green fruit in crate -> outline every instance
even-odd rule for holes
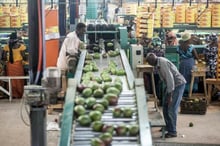
[[[89,115],[83,115],[79,116],[77,121],[78,121],[81,126],[90,126],[91,122],[91,117],[90,119]]]
[[[95,90],[100,88],[100,85],[95,81],[89,83],[89,86],[94,92]]]
[[[103,97],[104,93],[103,89],[99,88],[95,90],[94,89],[93,95],[95,98],[99,98]]]
[[[124,107],[126,108],[123,108],[123,117],[128,118],[132,118],[133,112],[134,111],[130,108],[128,107]]]
[[[76,105],[74,108],[74,112],[78,115],[82,115],[86,113],[86,112],[85,108],[81,105]]]
[[[87,60],[92,60],[93,58],[94,57],[90,54],[87,54],[85,58]]]
[[[114,108],[113,112],[113,116],[114,118],[118,118],[122,117],[122,113],[123,113],[121,108],[119,107],[115,107],[117,108]]]
[[[92,95],[93,94],[93,90],[90,88],[85,88],[82,92],[82,96],[84,97],[88,97]]]
[[[87,109],[91,109],[92,108],[95,103],[96,105],[96,99],[94,97],[90,97],[85,100],[86,106]]]
[[[93,59],[94,58],[95,59],[99,59],[100,58],[100,54],[98,53],[94,53]]]
[[[119,82],[115,82],[114,84],[114,88],[115,86],[121,93],[122,89],[122,84]]]
[[[200,99],[196,98],[195,97],[194,102],[199,102],[199,100]]]
[[[111,47],[115,44],[109,42],[108,44],[107,42],[107,47]]]
[[[102,55],[103,58],[107,58],[107,53],[105,53],[103,54]]]
[[[107,108],[108,110],[109,102],[108,100],[103,98],[102,100],[101,98],[100,104],[102,104],[106,110]]]
[[[99,47],[93,47],[94,52],[95,51],[99,51]]]
[[[103,123],[102,121],[96,121],[92,122],[92,125],[91,126],[93,131],[97,132],[101,132],[104,124]]]
[[[102,78],[104,82],[111,82],[112,80],[113,79],[109,76],[105,76]]]
[[[105,132],[103,133],[107,132],[111,134],[115,133],[114,132],[114,126],[112,125],[104,124],[103,129],[102,127],[102,132]]]
[[[106,144],[104,145],[109,146],[111,144],[112,140],[112,134],[108,132],[106,132],[102,134],[98,137]]]
[[[105,108],[102,104],[98,103],[97,103],[93,105],[93,110],[99,111],[103,113],[105,109]]]
[[[99,111],[90,111],[89,116],[90,117],[92,121],[100,121],[102,117],[102,113]]]
[[[114,80],[114,83],[116,83],[116,82],[121,84],[121,86],[123,82],[122,81],[120,77],[116,77]]]
[[[120,94],[120,90],[119,90],[115,87],[109,87],[106,91],[106,93],[110,93],[118,95]]]
[[[96,66],[93,66],[93,70],[94,72],[98,72],[99,70],[100,69]]]
[[[75,104],[78,105],[84,105],[85,103],[85,99],[82,97],[77,96],[75,100]]]
[[[99,138],[92,138],[90,143],[91,145],[92,146],[106,146],[104,142]]]
[[[109,105],[117,105],[118,101],[118,96],[116,94],[110,93],[108,93],[104,95],[103,98],[109,101]]]
[[[113,86],[114,85],[110,82],[105,82],[103,86],[103,91],[104,89],[105,93],[108,88]]]
[[[111,68],[110,71],[112,75],[115,75],[116,73],[116,69],[115,68]]]
[[[116,75],[121,76],[126,75],[126,73],[124,69],[118,69],[116,73]]]
[[[139,125],[135,124],[136,125],[130,125],[128,129],[130,137],[131,136],[137,136],[139,133]]]
[[[128,130],[126,126],[127,125],[125,125],[121,124],[123,125],[119,125],[114,129],[116,130],[116,134],[119,136],[125,136],[127,134]]]
[[[94,80],[100,84],[102,83],[102,79],[100,77],[96,76],[95,78],[94,76]]]

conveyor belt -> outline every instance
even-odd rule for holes
[[[118,136],[113,133],[113,140],[110,146],[151,146],[152,142],[149,123],[147,115],[146,95],[145,94],[144,85],[140,83],[139,79],[137,82],[139,84],[134,89],[134,80],[133,73],[131,76],[131,70],[127,60],[123,54],[125,54],[123,50],[121,52],[120,50],[121,56],[111,58],[94,60],[96,63],[100,71],[102,71],[102,69],[107,67],[110,60],[114,60],[117,64],[119,68],[124,68],[126,71],[126,76],[120,76],[123,83],[123,89],[119,97],[117,107],[130,107],[134,111],[132,118],[114,118],[112,114],[112,110],[117,106],[111,106],[106,110],[104,112],[102,116],[102,120],[104,124],[109,124],[118,125],[123,124],[127,125],[132,124],[139,124],[140,127],[138,136]],[[84,127],[80,126],[78,122],[73,121],[72,132],[71,136],[64,133],[68,133],[64,130],[66,126],[62,124],[61,131],[61,135],[60,146],[64,146],[68,145],[75,146],[91,146],[90,142],[92,138],[97,137],[102,133],[98,132],[93,132],[91,127]],[[82,70],[84,62],[83,60],[80,60],[76,71],[80,74],[76,74],[76,83],[79,83],[82,75]],[[62,120],[66,121],[65,120],[65,112],[64,115]],[[66,103],[65,102],[64,109],[69,107],[65,107]],[[69,140],[66,142],[62,139]],[[85,57],[84,51],[82,54]],[[112,76],[113,79],[117,76]],[[136,98],[138,94],[140,97]],[[70,138],[63,138],[67,136]],[[81,72],[77,69],[81,69]],[[136,92],[140,92],[137,94]],[[86,111],[89,112],[89,110]],[[67,114],[70,115],[70,113]],[[100,73],[95,73],[98,74]]]

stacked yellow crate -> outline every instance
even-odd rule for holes
[[[21,24],[26,23],[28,23],[28,16],[27,9],[27,5],[22,5],[19,10],[20,18]]]
[[[15,6],[11,6],[10,9],[10,27],[12,28],[16,28],[21,27],[20,17],[19,12],[19,8]]]
[[[137,13],[137,7],[138,7],[137,3],[127,3],[129,4],[124,4],[123,7],[125,9],[125,13],[128,15],[136,15]]]
[[[176,6],[175,17],[175,22],[178,23],[185,23],[186,21],[186,5],[184,4],[180,4],[182,5],[178,5]]]
[[[171,6],[161,7],[161,21],[162,27],[169,28],[173,27],[175,17],[173,9],[174,8],[170,5]]]
[[[154,28],[160,28],[161,26],[161,16],[160,9],[159,8],[155,10],[154,15]]]
[[[0,6],[0,12],[1,10],[0,15],[0,28],[10,28],[10,9],[9,5],[4,5],[6,6]]]
[[[197,12],[196,19],[197,27],[211,27],[211,13],[210,8],[206,8],[206,4],[202,3],[198,3],[197,6]]]
[[[0,15],[0,28],[10,28],[10,16],[6,15],[2,15],[1,17]]]
[[[202,11],[198,13],[197,24],[197,25],[199,28],[206,27],[211,27],[211,8],[207,8]]]
[[[16,28],[21,27],[21,25],[20,16],[18,15],[14,15],[16,16],[10,16],[10,24],[11,28]]]
[[[160,28],[161,26],[161,6],[159,3],[155,9],[155,5],[153,4],[151,4],[148,8],[149,12],[153,13],[154,19],[154,28]]]
[[[186,23],[196,23],[196,17],[197,7],[195,6],[190,6],[186,8],[186,18],[185,19]]]
[[[216,5],[212,5],[212,27],[220,27],[220,4],[214,4]]]
[[[138,11],[136,19],[136,35],[137,37],[141,37],[143,33],[147,33],[147,37],[152,38],[153,34],[154,17],[153,13],[149,12],[148,11],[148,6],[146,5],[142,6],[141,5],[138,9]]]

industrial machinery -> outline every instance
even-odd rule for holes
[[[104,124],[110,124],[116,126],[123,124],[128,126],[132,124],[139,124],[139,130],[138,134],[133,136],[129,135],[120,136],[116,134],[113,134],[111,146],[152,146],[152,140],[148,115],[146,100],[146,96],[144,88],[144,84],[142,79],[135,79],[126,55],[124,50],[119,50],[118,55],[116,56],[110,56],[110,55],[103,57],[102,53],[99,58],[94,58],[89,61],[87,57],[91,55],[85,50],[81,52],[74,78],[68,78],[68,85],[66,93],[65,100],[64,108],[61,121],[61,131],[59,143],[60,146],[88,146],[92,145],[90,140],[94,138],[100,136],[101,132],[94,132],[91,126],[82,126],[79,121],[79,117],[77,115],[75,111],[76,103],[76,99],[82,94],[79,90],[79,86],[85,78],[86,71],[89,74],[94,74],[95,77],[98,77],[102,71],[108,68],[110,62],[114,64],[117,68],[116,70],[124,69],[125,74],[118,76],[115,74],[111,74],[110,77],[112,80],[111,84],[116,78],[120,80],[122,84],[121,92],[118,96],[117,105],[110,105],[104,110],[102,115],[101,120]],[[120,117],[118,118],[113,117],[113,109],[117,107],[125,108],[127,107],[132,109],[133,113],[131,117],[127,118]],[[85,66],[90,62],[96,65],[97,68],[95,72],[91,71],[85,70]],[[98,86],[102,86],[106,83],[103,81],[101,81]],[[86,109],[87,114],[94,110],[90,109]],[[101,99],[97,98],[96,102],[99,103]],[[88,84],[92,82],[94,81],[89,81]],[[85,122],[85,120],[82,121]]]
[[[52,103],[57,99],[57,95],[61,88],[61,73],[59,69],[54,67],[48,67],[46,71],[44,77],[42,81],[42,86],[38,85],[26,85],[24,88],[24,95],[25,104],[29,105],[30,109],[30,113],[29,115],[30,119],[31,131],[31,146],[46,146],[47,141],[46,138],[46,113],[47,105],[51,104]]]
[[[131,62],[131,66],[133,70],[135,70],[137,65],[142,64],[143,64],[143,55],[144,57],[143,52],[143,46],[141,45],[132,44],[131,47],[131,52],[130,50],[131,54],[130,58]]]
[[[46,136],[46,105],[47,105],[49,101],[48,97],[45,92],[45,88],[41,87],[43,86],[33,85],[28,85],[24,87],[24,97],[25,103],[29,105],[30,109],[30,113],[29,115],[30,119],[31,135],[31,146],[37,146],[41,145],[42,146],[46,146],[46,141],[47,143]]]

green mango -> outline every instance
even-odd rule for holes
[[[104,124],[102,121],[96,121],[92,122],[91,126],[93,131],[97,132],[101,132],[102,130],[102,128]]]
[[[117,95],[119,95],[121,91],[119,90],[115,87],[109,87],[106,91],[106,93],[111,93]]]
[[[101,98],[104,94],[104,93],[103,89],[99,88],[95,90],[94,89],[93,96],[96,98]]]
[[[85,100],[87,110],[88,109],[92,109],[93,105],[97,104],[96,103],[96,99],[94,97],[90,97]]]
[[[124,69],[119,69],[116,71],[116,75],[121,76],[126,75],[126,73]]]
[[[90,126],[91,122],[92,122],[90,116],[88,115],[82,115],[80,116],[79,116],[77,120],[81,126]]]
[[[92,89],[87,87],[88,88],[85,88],[82,92],[82,96],[85,97],[89,97],[93,94],[93,90]]]

